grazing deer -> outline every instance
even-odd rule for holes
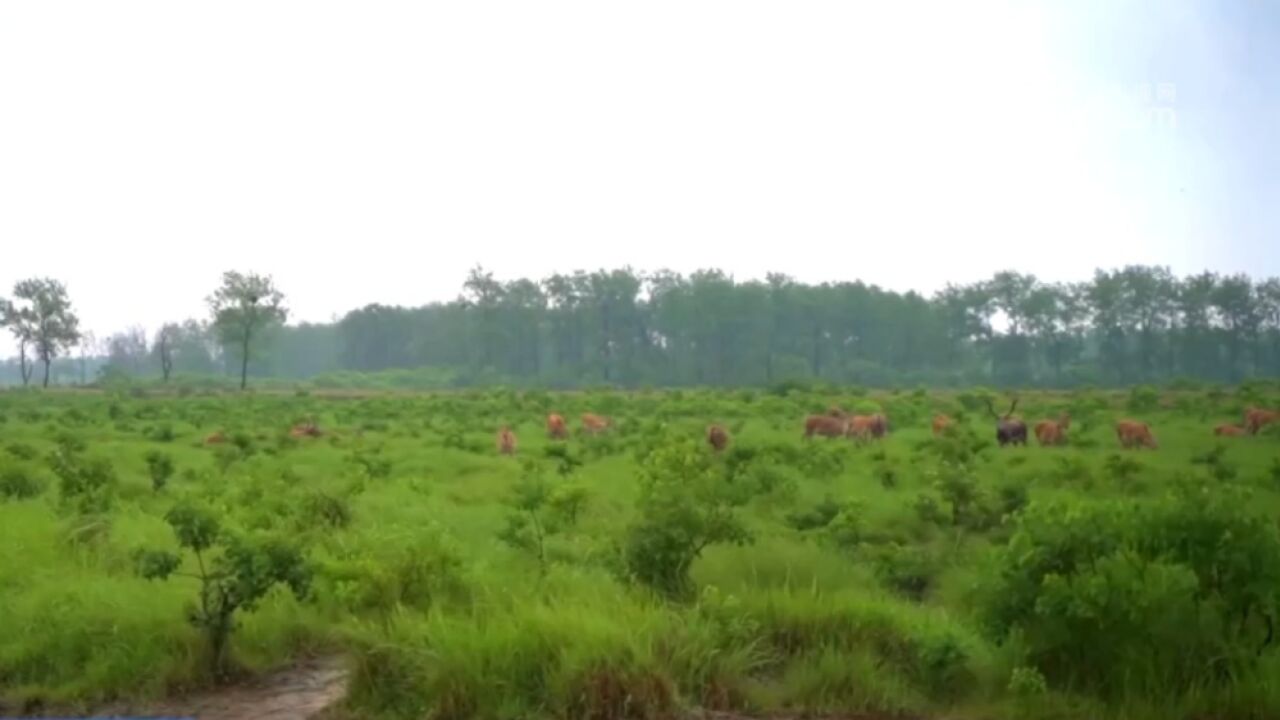
[[[811,415],[806,418],[804,433],[805,439],[812,438],[815,434],[830,438],[846,436],[850,424],[848,418],[842,417],[832,417],[828,415]]]
[[[1126,449],[1134,449],[1142,447],[1157,449],[1158,445],[1149,427],[1146,423],[1130,420],[1122,420],[1117,422],[1116,427],[1117,436],[1122,447]]]
[[[289,430],[289,436],[295,439],[305,438],[309,437],[313,438],[320,437],[322,433],[312,418],[306,421],[295,425]]]
[[[1224,436],[1233,437],[1244,436],[1247,432],[1246,428],[1239,425],[1231,424],[1220,424],[1215,427],[1213,431],[1215,436]]]
[[[605,417],[591,413],[584,413],[581,417],[583,431],[591,435],[602,433],[610,427],[611,421]]]

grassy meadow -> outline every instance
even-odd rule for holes
[[[1263,718],[1280,716],[1280,640],[1272,642],[1280,587],[1280,427],[1252,437],[1214,437],[1213,425],[1239,421],[1246,406],[1280,407],[1280,387],[1021,393],[1017,413],[1030,422],[1071,413],[1067,445],[998,448],[985,400],[1007,408],[1009,396],[979,389],[955,393],[826,389],[545,392],[483,391],[426,395],[0,392],[0,714],[152,699],[283,666],[306,655],[341,654],[351,663],[351,687],[343,712],[359,718],[661,718],[700,708],[758,714],[805,711],[958,718]],[[802,439],[804,417],[834,407],[887,414],[891,431],[883,440]],[[1160,448],[1122,451],[1113,427],[1121,417],[1149,422]],[[614,427],[597,437],[583,435],[577,418],[586,411],[611,417]],[[548,439],[543,420],[554,411],[570,421],[568,441]],[[712,421],[730,430],[731,446],[717,455],[704,439]],[[519,439],[514,456],[499,455],[494,434],[507,423]],[[936,438],[929,424],[937,412],[955,419],[953,431]],[[289,432],[312,420],[318,435]]]

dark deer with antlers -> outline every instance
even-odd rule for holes
[[[996,413],[989,398],[986,403],[990,413],[997,422],[996,433],[998,443],[1001,447],[1011,444],[1026,446],[1028,438],[1028,431],[1026,423],[1021,419],[1012,417],[1018,402],[1015,397],[1008,412],[1002,417]]]

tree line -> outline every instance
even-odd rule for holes
[[[557,387],[605,384],[623,386],[751,385],[814,380],[875,386],[906,385],[955,386],[984,383],[1006,386],[1116,385],[1185,379],[1221,382],[1280,375],[1280,279],[1204,273],[1179,278],[1163,267],[1133,266],[1099,272],[1083,283],[1048,283],[1026,274],[1002,270],[983,282],[948,286],[931,296],[887,290],[861,281],[809,285],[779,274],[742,282],[721,271],[639,273],[629,268],[501,281],[481,268],[471,270],[456,300],[410,307],[373,304],[351,311],[335,323],[285,325],[284,297],[269,277],[229,272],[209,300],[210,317],[165,324],[150,340],[138,327],[99,341],[80,333],[62,284],[49,280],[23,281],[0,306],[0,320],[18,340],[19,356],[0,369],[8,383],[27,382],[35,359],[61,383],[124,376],[169,378],[174,374],[301,379],[354,385],[389,377],[408,386],[464,386],[498,384]]]

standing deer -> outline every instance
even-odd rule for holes
[[[1261,408],[1251,407],[1246,410],[1245,415],[1245,425],[1250,435],[1255,435],[1265,426],[1280,419],[1280,412]]]
[[[953,420],[945,414],[940,413],[935,415],[932,421],[932,431],[935,436],[938,436],[948,432],[953,425]]]
[[[722,426],[718,424],[713,424],[708,427],[707,432],[707,440],[715,452],[720,452],[726,449],[730,439],[728,431]]]
[[[987,407],[990,413],[997,423],[996,430],[996,435],[998,443],[1001,447],[1012,444],[1025,446],[1027,444],[1028,432],[1026,423],[1021,419],[1012,417],[1018,402],[1015,397],[1008,412],[1002,417],[995,412],[990,399],[987,400]]]
[[[1070,416],[1065,411],[1057,421],[1051,420],[1042,420],[1034,425],[1034,432],[1040,445],[1047,446],[1063,445],[1066,441],[1066,433],[1070,425]]]
[[[548,436],[552,439],[565,439],[568,434],[566,423],[562,415],[556,413],[552,413],[547,416],[546,423]]]
[[[513,455],[516,451],[517,442],[516,437],[509,426],[504,425],[501,429],[497,436],[497,444],[499,454],[506,455]]]
[[[806,418],[804,429],[804,438],[811,438],[816,434],[828,438],[845,436],[848,431],[850,424],[847,417],[834,417],[827,415],[811,415]]]

